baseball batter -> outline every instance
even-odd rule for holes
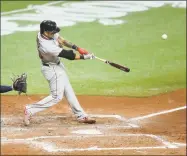
[[[68,77],[66,73],[64,63],[60,62],[60,58],[65,58],[71,60],[78,60],[83,59],[81,60],[93,59],[94,55],[89,53],[84,49],[76,46],[76,45],[69,42],[63,38],[59,36],[60,29],[54,21],[48,20],[43,20],[40,25],[40,31],[37,36],[37,46],[39,57],[41,60],[42,68],[41,66],[41,71],[46,80],[48,81],[50,90],[50,95],[40,101],[36,103],[30,104],[25,106],[25,111],[24,121],[25,125],[29,125],[31,117],[38,112],[42,111],[56,104],[62,100],[64,96],[65,96],[73,112],[77,118],[78,122],[91,124],[97,122],[93,119],[89,118],[80,105],[78,100],[70,83]],[[65,46],[73,50],[67,50],[62,47]],[[74,52],[74,50],[80,52],[78,53]]]

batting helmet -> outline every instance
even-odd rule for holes
[[[57,26],[56,22],[49,20],[45,20],[41,22],[40,27],[40,33],[43,34],[45,30],[46,31],[56,33],[60,32],[60,28],[58,27]]]

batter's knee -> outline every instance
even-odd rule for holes
[[[57,103],[61,101],[63,97],[61,96],[54,96],[53,99],[54,103]]]

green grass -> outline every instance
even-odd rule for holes
[[[33,4],[37,5],[44,4],[49,2],[51,1],[41,1],[38,0],[34,1],[1,1],[1,12],[5,12],[19,9],[23,9],[27,7],[28,5]]]
[[[186,20],[185,13],[186,9],[174,8],[167,6],[159,8],[156,8],[143,12],[132,13],[127,16],[120,18],[128,21],[125,24],[113,26],[105,26],[95,22],[91,23],[80,23],[71,27],[64,27],[61,32],[65,38],[93,52],[98,56],[115,62],[127,66],[131,68],[131,72],[125,73],[96,60],[76,61],[70,61],[63,59],[62,60],[66,66],[69,77],[76,94],[97,95],[130,96],[142,97],[154,95],[186,87]],[[28,76],[28,94],[48,94],[49,91],[48,86],[40,71],[40,61],[37,54],[35,40],[37,32],[32,32],[20,33],[18,32],[12,35],[3,36],[1,39],[1,60],[2,84],[11,84],[9,77],[12,73],[20,74],[18,73],[27,72]],[[162,40],[160,36],[164,33],[168,34],[168,40]],[[9,94],[13,94],[16,92],[12,92]]]

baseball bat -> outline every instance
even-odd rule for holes
[[[125,72],[130,72],[130,68],[123,66],[113,62],[103,59],[99,58],[100,57],[95,56],[95,58],[107,64],[111,65],[111,66],[116,68]]]

